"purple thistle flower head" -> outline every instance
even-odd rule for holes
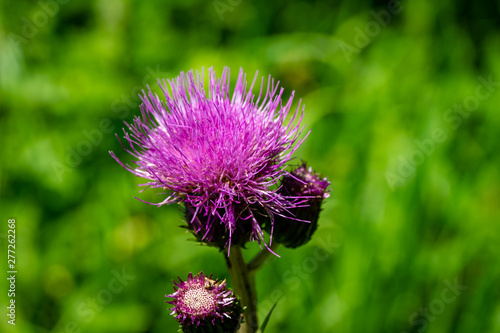
[[[218,243],[221,248],[229,248],[235,232],[238,245],[242,245],[249,240],[263,241],[267,248],[259,218],[265,217],[272,224],[275,216],[290,216],[290,210],[304,202],[292,196],[286,196],[279,192],[279,182],[292,155],[306,137],[300,139],[303,111],[299,112],[300,104],[287,121],[287,116],[292,106],[293,92],[286,103],[282,102],[283,89],[270,76],[265,92],[263,77],[258,96],[254,95],[253,90],[257,77],[257,73],[249,87],[246,81],[246,74],[240,70],[232,96],[230,92],[230,71],[226,67],[219,78],[211,67],[209,71],[208,93],[204,86],[204,73],[193,72],[181,73],[176,79],[158,82],[165,96],[161,98],[150,90],[142,94],[141,117],[137,116],[124,132],[124,137],[131,148],[124,148],[135,157],[135,167],[122,163],[112,151],[112,156],[129,171],[150,181],[140,185],[167,190],[167,197],[159,205],[181,202],[185,203],[189,218],[187,223],[202,241],[209,243]]]
[[[223,332],[235,332],[241,321],[241,317],[243,310],[238,299],[233,295],[233,291],[227,289],[225,280],[221,281],[213,280],[212,275],[208,278],[202,271],[194,276],[190,272],[187,280],[183,281],[179,278],[180,283],[174,281],[174,293],[164,296],[174,299],[171,301],[164,301],[174,306],[171,313],[181,325],[183,332]]]

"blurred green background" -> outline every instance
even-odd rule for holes
[[[304,122],[312,133],[296,154],[332,181],[332,196],[326,201],[318,230],[312,242],[296,250],[280,249],[280,256],[256,275],[262,313],[281,295],[267,332],[500,332],[500,162],[498,145],[500,137],[500,1],[348,1],[336,2],[220,0],[200,1],[51,0],[33,1],[2,0],[0,4],[0,110],[1,276],[7,277],[7,219],[16,218],[16,327],[6,323],[7,279],[0,279],[1,332],[174,332],[177,325],[163,302],[172,289],[171,279],[202,270],[224,279],[228,277],[221,253],[185,240],[191,238],[180,228],[182,216],[179,206],[157,208],[134,199],[161,201],[153,190],[138,194],[140,180],[123,169],[107,153],[112,149],[123,159],[130,162],[114,135],[139,112],[137,94],[146,84],[154,85],[157,77],[174,77],[181,71],[213,66],[219,74],[224,66],[231,66],[233,81],[240,66],[252,77],[255,71],[278,79],[288,95],[293,89],[306,105]],[[253,243],[247,254],[255,253],[259,248]]]

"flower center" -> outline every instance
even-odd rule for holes
[[[198,285],[193,288],[187,289],[182,298],[182,304],[189,309],[192,314],[208,313],[214,310],[216,305],[216,300],[213,293],[206,289],[205,289],[204,285]]]

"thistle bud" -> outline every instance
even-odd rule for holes
[[[234,296],[233,291],[228,289],[225,281],[212,280],[212,274],[208,278],[202,271],[194,276],[190,272],[187,280],[183,281],[179,278],[180,283],[174,281],[174,293],[165,296],[173,299],[173,301],[165,301],[174,306],[171,313],[180,324],[179,332],[194,333],[212,333],[235,332],[239,327],[241,321],[243,310],[238,299]]]
[[[323,200],[329,197],[329,191],[326,190],[330,183],[326,178],[323,178],[304,163],[288,175],[283,176],[280,192],[283,196],[300,198],[304,198],[304,204],[299,207],[293,208],[288,210],[293,214],[293,219],[288,218],[281,216],[275,216],[274,225],[273,240],[278,242],[289,248],[295,248],[303,245],[310,241],[313,234],[316,230],[321,207]],[[270,228],[269,224],[266,228]]]

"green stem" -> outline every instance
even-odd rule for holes
[[[255,257],[250,260],[247,266],[250,273],[253,273],[257,271],[267,260],[271,255],[275,256],[266,248],[260,251]],[[278,242],[274,242],[271,246],[271,251],[276,252],[280,245]]]
[[[230,255],[226,257],[226,263],[232,282],[234,291],[240,298],[242,305],[246,308],[244,312],[244,323],[242,323],[240,328],[239,333],[254,333],[258,331],[257,304],[257,300],[255,286],[255,279],[249,273],[248,267],[244,260],[242,253],[241,248],[237,246],[232,246],[230,249]]]

